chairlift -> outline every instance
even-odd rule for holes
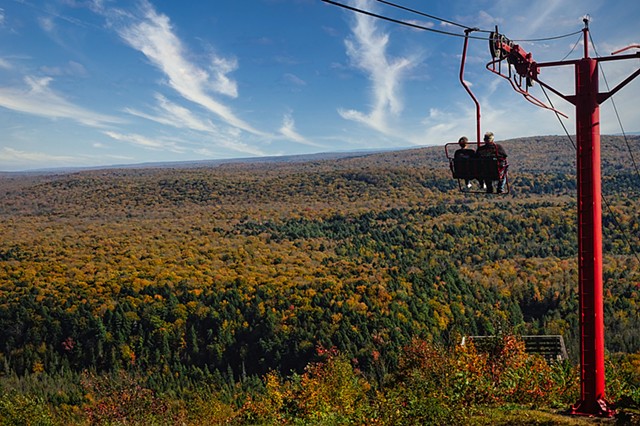
[[[470,193],[493,193],[504,194],[509,193],[508,164],[507,159],[499,157],[496,146],[495,155],[471,156],[460,157],[455,155],[455,151],[459,148],[458,142],[445,143],[445,152],[453,178],[457,180],[460,191]],[[475,153],[484,144],[481,140],[480,104],[464,79],[464,71],[469,37],[469,33],[476,29],[466,29],[459,77],[461,83],[476,105],[476,142],[468,142],[467,147],[474,148]],[[500,191],[491,191],[492,183],[504,179],[504,184]]]
[[[459,147],[458,143],[447,143],[445,146],[445,151],[453,178],[457,180],[460,192],[474,193],[495,193],[490,190],[493,186],[492,183],[504,179],[504,185],[499,192],[498,188],[494,188],[496,193],[503,194],[509,193],[508,164],[506,159],[500,159],[496,150],[495,155],[490,156],[456,157],[455,152]],[[479,144],[469,142],[467,146],[477,151]]]

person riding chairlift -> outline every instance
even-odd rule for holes
[[[466,136],[462,136],[458,142],[460,149],[456,150],[454,154],[454,159],[470,159],[475,157],[476,153],[473,149],[467,148],[468,144],[468,139]],[[470,189],[472,186],[470,179],[465,179],[465,183],[466,187]]]
[[[495,181],[487,180],[480,183],[486,185],[486,193],[494,193],[494,182],[496,185],[496,193],[503,193],[506,180],[506,160],[507,156],[506,152],[502,146],[494,142],[494,135],[491,131],[484,134],[484,144],[479,147],[476,152],[476,156],[479,158],[497,158],[498,162],[498,166],[501,171],[499,180]]]

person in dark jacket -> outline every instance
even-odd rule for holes
[[[484,144],[479,147],[476,152],[476,156],[479,158],[497,158],[498,162],[498,167],[501,172],[500,175],[499,180],[495,181],[488,180],[483,183],[486,185],[486,193],[494,193],[494,184],[496,184],[496,189],[497,193],[501,193],[504,191],[504,187],[506,183],[506,172],[507,164],[506,162],[507,154],[505,150],[501,145],[494,142],[494,135],[491,131],[484,134]]]
[[[466,159],[475,158],[476,153],[473,149],[467,148],[468,144],[468,139],[466,136],[462,136],[458,142],[460,149],[456,150],[454,154],[454,161],[460,159]],[[465,179],[465,185],[468,189],[472,187],[471,181],[469,179]]]

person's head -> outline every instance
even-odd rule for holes
[[[468,138],[465,136],[463,136],[459,139],[458,144],[459,144],[461,148],[465,148],[467,146],[468,142]]]
[[[494,141],[494,136],[493,132],[486,132],[484,136],[484,142],[487,143],[493,143]]]

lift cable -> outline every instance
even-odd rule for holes
[[[580,43],[582,41],[583,37],[581,34],[578,38],[578,39],[571,49],[568,54],[563,57],[560,61],[561,62],[565,61],[573,52]]]
[[[541,38],[531,39],[514,39],[510,41],[517,42],[538,42],[545,41],[556,40],[573,36],[577,34],[581,34],[583,30],[578,30],[573,32],[561,35]]]
[[[322,0],[323,2],[372,17],[413,28],[449,36],[460,37],[480,40],[489,41],[489,37],[472,36],[468,34],[462,34],[436,29],[389,17],[352,6],[332,0]],[[408,11],[413,13],[456,26],[470,30],[481,32],[489,33],[494,32],[470,27],[431,15],[390,2],[386,0],[376,0],[382,3]],[[567,34],[544,38],[520,40],[513,40],[520,42],[533,42],[553,40],[568,37],[583,32],[581,30]]]
[[[556,116],[564,131],[567,137],[571,143],[575,151],[577,151],[577,147],[573,139],[570,135],[568,130],[561,118],[558,112],[556,112],[555,108],[551,99],[548,94],[543,85],[540,85],[541,88],[550,106],[554,109],[551,110],[554,111]]]
[[[460,27],[466,29],[472,29],[471,27],[441,18],[413,9],[384,0],[375,0],[384,4],[403,10],[414,13],[418,15],[449,24],[451,25]],[[489,31],[482,31],[485,32],[491,32]],[[479,32],[480,30],[475,29]]]
[[[361,9],[341,3],[331,0],[321,0],[324,2],[350,10],[359,13],[373,17],[413,28],[445,35],[459,37],[468,37],[470,38],[488,41],[489,37],[483,37],[471,36],[435,29],[392,18]]]
[[[492,30],[483,30],[478,28],[474,28],[452,21],[429,14],[397,4],[387,0],[375,0],[381,3],[422,16],[445,23],[463,28],[469,30],[474,30],[478,32],[491,33],[494,31]],[[582,30],[578,30],[578,31],[568,34],[544,38],[532,39],[525,39],[511,40],[517,42],[530,42],[545,41],[559,39],[582,33]]]

